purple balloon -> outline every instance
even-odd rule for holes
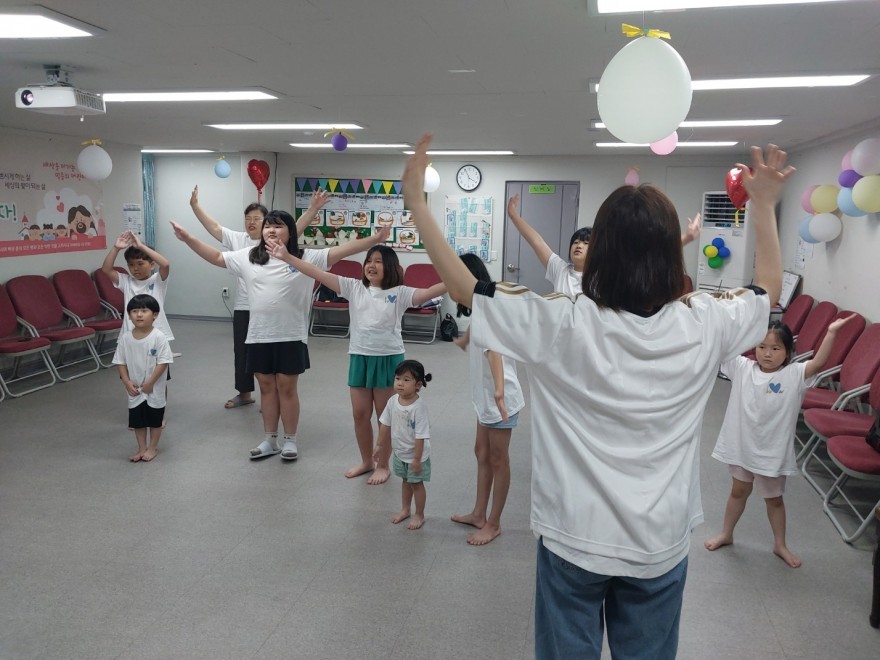
[[[331,139],[331,144],[336,151],[343,151],[347,148],[348,140],[344,134],[340,133],[336,133]]]
[[[848,169],[841,172],[838,178],[838,181],[841,186],[845,188],[852,188],[862,177],[859,173],[852,169]]]

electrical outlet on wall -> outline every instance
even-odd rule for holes
[[[221,294],[222,298],[229,298],[229,291],[228,287],[223,287],[221,291]]]

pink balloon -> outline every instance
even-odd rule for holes
[[[841,162],[841,170],[844,171],[848,170],[852,170],[852,160],[853,150],[849,150],[844,156]]]
[[[658,155],[667,155],[673,152],[677,146],[678,142],[678,136],[677,131],[673,131],[670,135],[649,145],[652,152]]]
[[[640,177],[637,169],[631,167],[627,172],[624,181],[626,185],[634,186],[638,186],[640,182]]]
[[[815,213],[812,204],[811,199],[812,193],[820,186],[816,185],[812,185],[807,188],[802,195],[801,202],[802,207],[806,212],[811,214]]]

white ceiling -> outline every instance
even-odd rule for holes
[[[600,17],[590,14],[584,0],[66,0],[39,3],[106,31],[97,38],[54,40],[0,40],[0,126],[153,147],[195,147],[226,151],[294,152],[289,142],[323,140],[323,136],[289,132],[230,132],[204,127],[204,123],[255,121],[358,122],[367,128],[355,134],[359,142],[411,142],[427,130],[435,133],[435,148],[511,148],[521,155],[596,155],[595,140],[614,140],[606,131],[590,131],[590,120],[598,118],[596,95],[589,92],[589,81],[598,81],[608,61],[628,42],[620,33],[621,22],[667,30],[695,79],[765,75],[872,73],[876,76],[853,88],[695,92],[689,119],[783,117],[777,127],[721,129],[680,129],[680,141],[732,139],[753,145],[774,141],[790,151],[851,130],[880,124],[880,0],[768,8],[712,9]],[[94,92],[116,91],[265,88],[281,95],[277,101],[182,104],[108,104],[107,115],[84,118],[51,116],[15,108],[14,91],[23,85],[44,81],[43,64],[59,64],[73,69],[73,85]],[[23,0],[0,0],[0,6],[33,5]],[[449,69],[476,69],[473,74],[449,74]]]

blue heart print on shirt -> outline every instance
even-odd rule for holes
[[[299,271],[292,265],[289,265],[288,267],[290,272],[294,274],[295,274]]]
[[[782,388],[782,384],[780,383],[771,383],[773,382],[769,383],[769,388],[771,392],[777,394],[781,392]]]
[[[390,294],[386,296],[386,301],[390,303],[394,303],[397,299],[397,295],[394,295]]]
[[[150,283],[147,288],[148,288],[149,291],[153,291],[155,286],[155,283]]]
[[[150,348],[150,354],[153,358],[154,357],[157,355],[157,350],[156,348],[152,348],[151,350]]]

